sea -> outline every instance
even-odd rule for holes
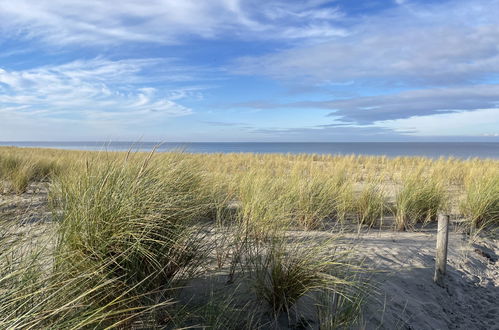
[[[384,155],[389,157],[406,156],[422,156],[431,158],[452,157],[464,159],[471,158],[484,158],[499,159],[499,142],[317,142],[298,143],[294,142],[277,143],[265,142],[173,142],[164,143],[154,142],[0,142],[0,146],[30,147],[102,151],[150,151],[155,148],[157,152],[163,152],[177,150],[194,153],[252,153],[317,154],[346,155]]]

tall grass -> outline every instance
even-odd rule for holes
[[[334,173],[330,175],[319,174],[307,171],[295,171],[290,176],[287,191],[289,191],[291,200],[290,203],[294,219],[297,225],[307,230],[320,228],[324,223],[325,220],[333,218],[343,220],[347,211],[350,200],[351,187],[349,182],[343,173]]]
[[[492,225],[499,225],[499,171],[495,173],[485,176],[482,174],[472,176],[466,184],[466,190],[465,197],[460,206],[462,212],[467,219],[469,224],[472,229],[477,229]]]
[[[333,240],[318,242],[316,234],[296,230],[323,230],[327,221],[344,223],[351,218],[366,226],[376,225],[390,209],[390,200],[394,201],[396,228],[400,230],[410,229],[417,223],[431,221],[446,205],[447,194],[458,194],[464,185],[466,192],[458,210],[476,227],[498,223],[498,190],[497,161],[487,160],[430,159],[403,157],[395,158],[358,156],[217,154],[201,155],[178,153],[152,154],[95,153],[71,151],[0,148],[0,182],[8,191],[21,194],[27,191],[32,183],[45,182],[50,188],[53,222],[19,227],[14,219],[4,219],[0,226],[0,328],[173,328],[177,327],[260,328],[280,326],[283,314],[289,319],[307,305],[324,329],[356,327],[366,293],[361,267],[354,260],[355,253],[345,252],[344,244]],[[203,308],[199,308],[199,301],[181,300],[183,289],[194,282],[224,277],[223,294],[203,297]],[[301,327],[299,317],[295,318],[295,327]],[[244,313],[249,307],[257,312]]]
[[[168,297],[167,292],[180,280],[192,275],[204,260],[202,241],[195,231],[192,222],[205,211],[206,206],[201,194],[200,179],[192,163],[185,160],[182,155],[172,154],[166,163],[159,165],[150,157],[135,157],[129,154],[125,160],[114,160],[99,162],[87,162],[85,172],[80,175],[64,176],[58,183],[54,199],[62,210],[59,217],[59,237],[57,248],[59,254],[73,256],[68,263],[68,258],[56,259],[56,269],[63,269],[69,274],[84,273],[91,269],[95,276],[101,276],[118,284],[113,293],[120,295],[143,296],[144,299],[154,302]]]
[[[14,193],[19,194],[26,192],[30,183],[44,181],[57,174],[61,169],[55,160],[45,158],[38,156],[34,156],[22,157],[11,152],[0,155],[0,189],[13,191]]]
[[[2,250],[0,254],[0,265],[3,269],[0,273],[0,328],[7,329],[41,329],[46,328],[69,329],[112,327],[120,327],[139,317],[149,315],[152,310],[165,306],[171,302],[165,301],[158,303],[141,304],[141,297],[114,293],[117,280],[104,280],[100,273],[95,273],[88,270],[70,277],[64,269],[56,271],[52,269],[51,247],[45,239],[53,236],[51,232],[41,232],[45,238],[34,245],[29,244],[33,239],[33,233],[26,232],[16,236],[16,240],[2,241]],[[3,224],[5,229],[11,226]]]
[[[298,300],[308,294],[321,290],[337,291],[339,295],[345,295],[347,290],[355,287],[358,283],[348,278],[356,267],[344,252],[335,254],[327,253],[335,244],[332,240],[320,245],[311,245],[291,243],[289,241],[276,239],[271,245],[267,245],[264,250],[250,250],[247,262],[253,287],[258,298],[270,307],[275,316],[283,312],[288,313]],[[341,286],[344,291],[340,290]]]
[[[372,227],[381,222],[385,214],[389,209],[387,198],[387,195],[380,183],[373,180],[364,187],[356,199],[354,205],[354,210],[358,223],[362,225],[367,225],[368,227]]]
[[[397,194],[395,209],[396,207],[395,224],[397,230],[407,230],[419,222],[427,222],[434,221],[440,209],[444,206],[445,196],[442,184],[437,178],[431,177],[424,177],[421,173],[416,172],[405,179],[400,190]]]
[[[368,280],[361,278],[366,274],[349,272],[350,275],[343,281],[337,284],[332,288],[321,289],[318,294],[315,304],[317,311],[319,324],[319,328],[324,330],[362,328],[362,310],[366,300],[372,292],[373,288],[370,285]]]
[[[3,266],[5,272],[0,280],[2,296],[0,300],[0,306],[4,314],[0,323],[9,328],[36,328],[45,327],[70,328],[131,326],[135,324],[141,327],[169,322],[164,307],[172,304],[173,291],[177,285],[197,271],[209,249],[202,246],[204,242],[192,224],[198,215],[203,213],[205,206],[200,187],[200,178],[193,164],[180,155],[172,154],[168,162],[159,165],[150,157],[133,157],[129,154],[125,160],[113,158],[87,161],[83,172],[74,171],[58,180],[52,191],[53,204],[60,209],[56,216],[57,225],[55,249],[43,249],[43,259],[39,258],[40,252],[34,249],[16,257],[16,249],[12,248],[14,262]],[[6,242],[20,242],[5,234]],[[23,248],[26,244],[14,245]],[[29,262],[22,262],[26,258]]]
[[[252,171],[242,176],[239,185],[239,189],[237,197],[240,202],[239,218],[246,231],[247,234],[260,239],[265,239],[269,234],[287,227],[290,225],[292,212],[292,200],[290,193],[286,186],[286,181],[281,178],[277,178],[262,172]]]

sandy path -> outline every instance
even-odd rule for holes
[[[364,309],[363,322],[365,329],[499,329],[499,245],[497,240],[479,239],[472,243],[461,234],[452,232],[449,237],[449,251],[446,281],[443,289],[432,282],[434,267],[435,243],[436,231],[430,229],[426,232],[394,232],[389,230],[377,231],[361,234],[345,234],[344,242],[350,242],[353,238],[360,257],[366,257],[369,266],[380,271],[374,275],[377,290]],[[38,223],[50,217],[47,202],[46,190],[40,189],[29,194],[4,196],[0,196],[0,216],[15,220],[22,224]],[[290,236],[317,242],[336,235],[323,231],[293,231]]]
[[[499,251],[497,241],[482,239],[473,244],[457,233],[451,233],[449,237],[449,253],[445,288],[440,287],[433,283],[435,244],[435,233],[400,232],[374,232],[363,235],[358,244],[359,249],[377,269],[386,271],[375,276],[379,293],[367,306],[364,318],[367,329],[499,329],[499,262],[497,258]]]

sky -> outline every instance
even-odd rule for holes
[[[67,141],[268,142],[425,141],[499,141],[499,0],[380,0],[364,1],[342,0],[147,0],[0,0],[0,141]]]

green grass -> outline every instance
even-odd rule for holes
[[[441,210],[445,202],[445,195],[442,184],[435,178],[429,177],[425,177],[420,173],[409,175],[404,181],[401,189],[397,194],[395,208],[396,208],[395,223],[397,230],[405,230],[409,229],[417,223],[423,223],[436,220],[437,213]]]
[[[353,277],[347,285],[341,284],[336,287],[323,289],[318,294],[318,298],[315,304],[317,311],[319,323],[319,328],[325,330],[342,329],[361,328],[362,316],[362,309],[372,289],[362,280],[358,277]],[[352,286],[353,282],[356,286]]]
[[[466,190],[456,213],[465,216],[470,225],[481,228],[498,224],[499,186],[496,161],[446,159],[366,157],[359,156],[222,154],[202,155],[179,153],[107,153],[11,148],[0,148],[0,182],[5,194],[23,194],[43,183],[49,191],[54,223],[19,225],[14,212],[4,214],[10,218],[0,219],[0,328],[111,328],[198,327],[251,329],[275,326],[280,319],[300,310],[302,301],[310,301],[322,329],[355,328],[360,319],[362,304],[369,291],[359,263],[354,261],[355,251],[340,252],[343,245],[332,239],[322,243],[293,236],[299,230],[341,230],[351,219],[370,227],[377,225],[392,208],[390,204],[393,199],[396,229],[409,230],[417,223],[432,221],[440,210],[448,211],[447,198],[451,193],[456,201],[463,184]],[[222,277],[228,279],[223,292],[203,297],[203,302],[178,299],[191,282]],[[340,224],[339,228],[325,226],[329,223]],[[299,237],[316,234],[301,232]]]
[[[381,223],[384,215],[389,211],[389,207],[387,199],[387,195],[380,184],[380,183],[373,181],[372,183],[368,183],[366,187],[364,187],[355,201],[353,206],[356,217],[359,224],[371,227]]]
[[[335,173],[327,176],[322,174],[302,172],[294,172],[290,177],[290,182],[287,189],[291,195],[290,207],[293,211],[293,216],[297,225],[307,230],[318,229],[322,227],[325,220],[335,218],[340,221],[344,220],[346,214],[349,210],[352,197],[351,184],[347,179],[345,173]]]
[[[53,176],[57,175],[62,170],[55,160],[45,158],[37,156],[22,157],[13,153],[8,153],[6,154],[0,155],[0,188],[9,190],[17,194],[21,194],[27,191],[29,184],[33,182],[37,182],[49,180]]]
[[[301,297],[312,290],[321,287],[326,281],[326,274],[328,263],[311,257],[309,254],[304,255],[302,251],[286,251],[281,247],[272,247],[265,253],[253,256],[250,266],[254,283],[254,287],[257,297],[266,303],[277,316],[282,312],[287,312],[296,302]]]
[[[56,219],[55,248],[45,252],[46,258],[42,264],[36,261],[37,251],[28,251],[25,257],[33,262],[26,265],[18,263],[8,269],[3,279],[0,292],[8,292],[9,296],[0,298],[1,311],[13,311],[5,314],[4,327],[40,328],[46,326],[64,328],[108,327],[155,324],[169,323],[168,314],[165,308],[172,304],[175,289],[198,271],[209,249],[192,222],[206,210],[200,187],[200,177],[193,163],[181,155],[173,154],[160,166],[151,157],[128,155],[126,159],[114,158],[107,159],[95,158],[87,161],[83,172],[77,171],[59,178],[52,189],[51,196],[54,205],[58,210]],[[43,267],[43,263],[53,264],[48,270]]]
[[[315,299],[314,297],[317,292],[336,292],[339,296],[348,297],[354,292],[359,295],[366,290],[360,288],[361,279],[353,274],[362,274],[359,259],[355,262],[351,250],[336,250],[336,238],[331,238],[321,242],[313,242],[306,239],[295,239],[283,233],[275,233],[272,241],[264,244],[249,243],[243,253],[243,266],[256,299],[256,306],[266,306],[270,309],[275,321],[282,313],[292,318],[292,310],[301,298]],[[350,315],[343,315],[344,318],[353,322],[355,312]],[[301,317],[299,310],[294,309],[294,319]],[[338,311],[337,317],[341,317]]]
[[[470,179],[466,186],[466,190],[465,197],[460,206],[462,212],[466,217],[471,228],[478,229],[489,226],[495,226],[499,225],[499,174],[497,173],[492,175],[477,175]]]
[[[292,218],[292,196],[286,185],[286,181],[282,178],[277,178],[262,172],[252,171],[242,176],[239,185],[239,190],[237,195],[240,205],[238,212],[238,217],[247,234],[260,239],[264,239],[277,230],[280,230],[289,226]]]
[[[203,240],[194,230],[192,223],[206,210],[200,187],[200,179],[192,162],[186,161],[182,155],[173,154],[160,168],[150,157],[134,157],[130,155],[124,160],[115,160],[100,162],[88,162],[84,173],[65,177],[57,184],[58,189],[55,198],[62,211],[59,220],[59,238],[57,250],[64,255],[69,253],[72,257],[68,264],[66,257],[56,261],[56,267],[70,274],[77,274],[94,268],[98,272],[103,271],[102,276],[119,284],[114,293],[120,295],[125,293],[155,301],[161,297],[168,297],[166,292],[177,285],[179,280],[192,276],[204,259]]]

